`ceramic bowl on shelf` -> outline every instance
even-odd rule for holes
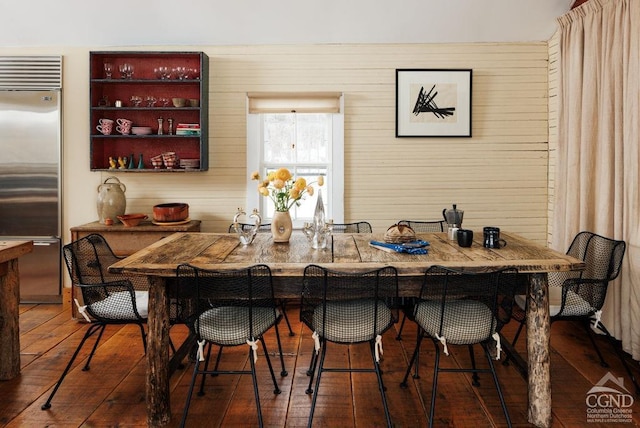
[[[137,226],[144,220],[148,219],[147,215],[140,213],[130,214],[120,215],[116,217],[123,223],[125,227],[132,227]]]
[[[186,105],[187,101],[185,98],[172,98],[172,102],[175,108],[176,107],[183,107]]]
[[[137,126],[135,126],[131,128],[131,133],[135,135],[148,135],[152,133],[152,131],[151,127]]]

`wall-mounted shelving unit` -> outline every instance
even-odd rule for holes
[[[93,172],[114,170],[110,159],[115,163],[115,169],[124,172],[182,172],[208,170],[208,56],[202,52],[103,51],[90,53],[90,168]],[[134,127],[151,127],[151,134],[122,134],[116,130],[117,119],[129,119]],[[151,159],[157,156],[173,152],[179,158],[173,168],[168,168],[164,162],[154,166]],[[101,118],[114,120],[111,134],[105,135],[97,130]],[[133,73],[121,75],[120,69],[123,64],[130,65]],[[185,100],[185,105],[177,107],[173,102],[174,97]],[[111,64],[111,78],[106,75],[105,64]],[[189,160],[189,167],[181,167],[181,161]],[[137,106],[131,97],[140,97],[140,102]],[[119,158],[125,160],[123,169],[118,162]],[[188,129],[179,125],[189,125]]]

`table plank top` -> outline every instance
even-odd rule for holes
[[[369,245],[371,240],[383,241],[383,234],[334,234],[328,249],[317,250],[312,248],[305,235],[296,230],[287,244],[274,243],[269,233],[258,233],[252,244],[243,246],[235,234],[219,233],[176,233],[153,244],[109,267],[112,272],[160,276],[174,276],[176,267],[181,263],[188,263],[207,269],[237,269],[260,263],[268,264],[274,276],[301,276],[305,266],[312,263],[334,269],[353,271],[364,271],[390,265],[396,266],[400,276],[420,276],[429,266],[438,265],[478,271],[514,267],[523,273],[537,273],[557,271],[580,270],[584,268],[584,262],[533,242],[513,233],[503,232],[501,237],[507,241],[507,245],[499,249],[485,249],[477,238],[469,248],[459,247],[456,242],[448,240],[446,233],[432,233],[418,234],[418,238],[429,241],[428,254],[418,255],[382,251]]]
[[[0,263],[3,263],[9,260],[15,259],[23,255],[30,253],[33,249],[33,241],[0,241]]]

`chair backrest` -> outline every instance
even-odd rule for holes
[[[91,234],[87,236],[63,246],[63,256],[71,279],[74,284],[99,284],[124,279],[119,275],[108,273],[108,267],[120,260],[114,253],[102,235],[96,234]]]
[[[341,224],[335,223],[333,225],[333,233],[372,233],[372,228],[370,223],[366,221],[359,221],[361,222],[345,223]]]
[[[582,231],[575,236],[568,250],[567,254],[584,261],[586,268],[582,271],[561,272],[554,275],[549,274],[549,285],[561,286],[561,309],[558,316],[588,316],[594,312],[600,310],[604,304],[609,283],[619,275],[626,247],[625,241],[611,239],[588,231]]]
[[[397,223],[400,224],[407,225],[410,227],[417,233],[443,232],[445,229],[445,224],[446,224],[444,220],[423,221],[411,220],[402,220]]]
[[[614,280],[619,274],[626,249],[626,244],[624,241],[611,239],[588,231],[584,231],[577,234],[573,240],[567,252],[567,254],[584,261],[586,266],[585,270],[581,272],[581,277],[597,280],[608,281]]]
[[[397,307],[398,297],[398,287],[397,270],[390,266],[366,272],[355,273],[332,270],[316,265],[308,265],[304,271],[300,317],[303,322],[313,330],[324,332],[335,331],[334,337],[341,335],[336,332],[337,328],[343,331],[343,343],[354,343],[373,339],[386,330],[397,320],[397,311],[392,310]],[[335,321],[332,327],[326,324]],[[328,333],[324,336],[332,340]]]
[[[136,321],[141,321],[146,317],[147,305],[145,296],[141,294],[139,303],[135,290],[144,291],[149,290],[145,277],[135,277],[129,278],[122,275],[108,273],[108,267],[120,260],[113,252],[103,236],[98,234],[91,234],[63,247],[64,260],[73,283],[81,288],[84,305],[91,316],[99,321],[112,323]]]
[[[433,332],[446,339],[447,343],[460,344],[469,344],[478,343],[488,339],[511,319],[513,303],[518,281],[518,273],[516,269],[504,269],[487,272],[473,272],[461,271],[441,266],[434,266],[426,270],[416,311],[421,311],[422,318],[437,320],[438,325],[431,326]]]
[[[250,230],[254,227],[255,227],[255,224],[247,223],[238,223],[241,228],[243,232]],[[270,232],[271,230],[271,224],[261,224],[258,229],[258,233],[266,232]],[[235,233],[234,225],[232,224],[231,224],[228,229],[228,233]]]
[[[229,331],[234,331],[238,334],[239,344],[244,343],[243,338],[254,338],[259,335],[258,331],[265,323],[270,324],[277,318],[276,304],[273,293],[271,269],[266,265],[256,265],[241,269],[220,271],[201,268],[187,264],[180,264],[176,271],[179,289],[195,289],[195,301],[188,305],[191,309],[191,314],[189,318],[194,320],[208,311],[220,311],[225,314],[224,319],[229,322]],[[203,335],[202,326],[200,322],[194,322],[194,328],[199,337],[206,337],[214,343],[228,344],[229,336],[215,337],[219,332],[220,328],[214,329],[215,333],[210,331]]]

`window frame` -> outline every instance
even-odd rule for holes
[[[323,196],[331,210],[325,214],[336,223],[344,223],[344,96],[340,95],[340,112],[334,113],[317,112],[331,115],[332,138],[329,164],[327,172],[331,186],[330,192],[323,188]],[[263,203],[264,196],[260,195],[257,190],[257,181],[251,180],[250,175],[255,171],[264,171],[264,136],[263,115],[268,113],[250,113],[248,107],[249,103],[247,97],[247,160],[246,213],[257,207],[265,223],[269,223],[274,213],[264,212]],[[302,227],[303,220],[294,220],[294,228]]]

